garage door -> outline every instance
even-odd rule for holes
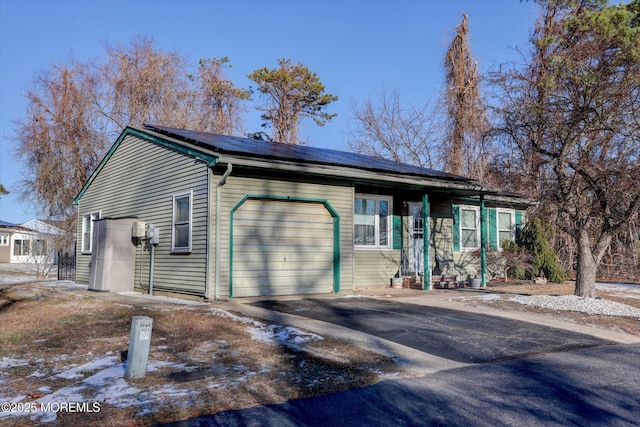
[[[248,199],[234,213],[233,228],[232,293],[234,297],[250,296],[331,293],[334,289],[334,219],[323,203],[302,201],[259,199]]]

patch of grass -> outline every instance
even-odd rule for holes
[[[167,364],[140,380],[130,381],[142,394],[165,388],[185,390],[188,397],[165,398],[161,393],[152,407],[155,412],[139,416],[140,409],[135,406],[120,408],[104,403],[99,414],[59,414],[57,425],[107,426],[112,425],[151,425],[229,409],[240,409],[252,406],[283,402],[295,398],[308,397],[364,386],[379,381],[378,371],[399,371],[393,360],[330,339],[313,342],[313,352],[301,352],[276,343],[267,343],[253,339],[248,329],[256,326],[212,313],[210,306],[128,306],[94,298],[78,298],[76,294],[59,292],[54,288],[33,284],[12,286],[11,294],[19,297],[19,302],[0,311],[0,325],[5,326],[0,333],[0,356],[6,356],[30,363],[12,370],[4,370],[0,393],[4,396],[18,396],[41,387],[52,387],[53,391],[61,387],[78,385],[78,379],[66,379],[55,376],[60,372],[91,361],[106,354],[118,355],[127,350],[132,316],[143,315],[153,318],[153,326],[149,362]],[[31,425],[29,418],[18,419],[16,425]],[[332,352],[341,358],[326,358],[321,355]],[[26,377],[37,370],[43,377]],[[181,363],[178,369],[170,363]],[[85,377],[95,372],[84,372]],[[34,294],[43,298],[33,299]]]

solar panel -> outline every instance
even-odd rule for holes
[[[300,145],[296,145],[239,137],[228,136],[210,133],[178,129],[155,125],[145,124],[144,128],[200,146],[205,147],[221,154],[232,154],[307,163],[339,166],[356,168],[365,170],[386,172],[469,182],[474,180],[468,178],[439,171],[362,154],[347,152],[336,150]]]

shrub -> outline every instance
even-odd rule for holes
[[[531,266],[531,272],[532,278],[542,276],[546,277],[549,281],[558,283],[563,281],[567,274],[559,264],[556,256],[549,243],[549,239],[552,235],[552,231],[550,227],[540,219],[533,219],[526,224],[523,229],[518,240],[519,245],[532,255]]]

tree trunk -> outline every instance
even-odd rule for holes
[[[587,230],[582,229],[579,233],[578,244],[577,263],[576,282],[574,294],[581,297],[596,298],[596,282],[597,262],[593,254]]]

